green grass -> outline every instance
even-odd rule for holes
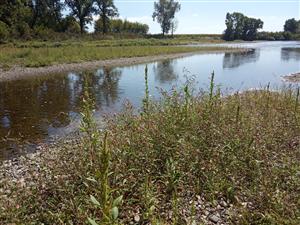
[[[0,68],[8,68],[15,65],[27,67],[39,67],[57,64],[68,63],[75,63],[95,60],[114,59],[124,57],[151,56],[153,55],[179,53],[185,52],[202,51],[224,50],[226,48],[216,47],[202,47],[195,48],[183,46],[179,46],[182,45],[192,43],[198,43],[199,40],[203,42],[203,39],[196,40],[180,38],[170,39],[159,39],[151,38],[147,39],[131,39],[109,40],[82,41],[78,40],[70,40],[59,42],[43,42],[39,41],[17,42],[1,45],[0,46]]]
[[[143,222],[150,221],[154,224],[188,224],[191,217],[198,225],[203,222],[200,216],[203,212],[192,205],[199,195],[214,207],[220,199],[224,199],[231,205],[226,221],[232,224],[300,224],[300,119],[299,90],[283,88],[277,92],[272,92],[267,89],[259,91],[249,91],[239,94],[222,97],[212,80],[210,90],[197,94],[187,85],[182,90],[164,94],[162,100],[158,102],[149,100],[147,89],[142,113],[138,113],[128,104],[118,116],[107,118],[107,128],[105,134],[97,129],[91,115],[91,105],[87,88],[84,104],[83,117],[83,140],[74,145],[66,145],[55,161],[46,161],[41,167],[53,172],[46,177],[42,169],[39,176],[35,176],[35,184],[32,188],[24,189],[13,187],[8,202],[1,201],[0,223],[29,224],[86,224],[89,217],[90,223],[107,224],[128,224],[137,213]],[[168,219],[166,215],[172,211],[172,217]],[[9,184],[1,184],[2,188]]]

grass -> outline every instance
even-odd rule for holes
[[[93,120],[91,111],[92,105],[87,88],[84,100],[82,129],[84,138],[75,145],[65,145],[54,162],[48,160],[40,167],[52,172],[47,175],[42,170],[31,188],[24,189],[13,186],[7,200],[1,200],[0,223],[29,224],[128,224],[131,220],[138,224],[207,224],[202,206],[217,210],[221,201],[226,201],[226,214],[222,220],[228,224],[300,224],[300,117],[299,90],[284,88],[276,92],[270,91],[268,87],[264,90],[250,91],[223,97],[215,85],[212,77],[210,90],[196,94],[188,83],[181,91],[163,92],[161,101],[150,101],[148,94],[147,82],[142,112],[138,113],[130,105],[126,105],[122,113],[108,118],[105,132],[100,131]],[[9,183],[1,183],[2,187],[9,187]],[[199,209],[199,197],[204,203]]]
[[[216,47],[201,47],[195,48],[184,46],[186,44],[204,42],[212,42],[212,40],[188,38],[184,37],[182,38],[166,39],[146,38],[134,39],[100,40],[89,41],[79,40],[69,40],[58,42],[49,41],[47,42],[37,41],[17,42],[0,45],[0,67],[6,69],[16,65],[27,67],[39,67],[57,64],[68,63],[75,63],[94,60],[114,59],[124,57],[150,56],[155,55],[199,51],[204,51],[223,50],[226,48]]]

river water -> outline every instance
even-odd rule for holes
[[[129,101],[135,106],[139,107],[144,95],[144,72],[146,64],[109,68],[100,68],[96,71],[58,74],[36,78],[23,79],[18,81],[0,82],[0,158],[8,158],[21,154],[19,146],[24,146],[28,149],[35,149],[36,145],[50,139],[51,137],[68,133],[78,126],[82,92],[88,79],[92,85],[88,85],[88,90],[95,100],[97,109],[96,115],[100,116],[104,113],[119,111],[125,101]],[[300,71],[300,42],[256,42],[250,43],[218,44],[234,47],[249,47],[255,50],[245,53],[234,53],[202,54],[171,60],[160,61],[148,64],[150,94],[153,98],[159,96],[159,89],[169,90],[173,87],[181,87],[188,79],[192,79],[196,89],[204,89],[208,87],[210,74],[215,71],[215,82],[220,85],[223,91],[227,93],[246,90],[252,88],[263,88],[269,84],[273,88],[279,88],[283,85],[290,85],[283,81],[282,76]],[[292,84],[296,86],[300,84]]]

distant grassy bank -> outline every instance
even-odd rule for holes
[[[222,97],[212,80],[210,88],[207,92],[198,94],[193,92],[189,84],[181,90],[163,94],[164,98],[159,103],[150,100],[146,81],[145,95],[142,108],[137,115],[131,106],[127,105],[122,113],[107,119],[106,133],[98,130],[92,118],[93,100],[89,98],[89,90],[85,90],[82,125],[83,137],[72,143],[58,144],[53,153],[47,149],[43,156],[38,158],[30,157],[27,162],[29,166],[23,174],[21,179],[14,180],[14,173],[4,172],[0,184],[0,224],[28,224],[156,224],[290,224],[298,225],[300,221],[300,101],[299,90],[285,89],[273,92],[268,89]]]
[[[204,42],[220,42],[220,40],[209,40],[195,37],[193,38],[187,38],[184,36],[180,38],[168,39],[158,39],[154,38],[146,39],[131,39],[99,40],[92,41],[90,40],[68,40],[59,42],[47,41],[43,42],[39,41],[17,42],[0,45],[0,66],[3,69],[7,69],[15,65],[26,67],[39,67],[64,63],[75,63],[96,60],[113,59],[125,57],[150,56],[152,55],[167,54],[198,51],[200,50],[207,51],[220,50],[225,49],[220,47],[200,48],[196,48],[181,46],[180,45]]]

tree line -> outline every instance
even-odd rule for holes
[[[131,22],[126,20],[118,19],[111,19],[109,24],[108,27],[104,27],[103,19],[101,18],[95,22],[95,32],[98,33],[103,33],[107,32],[112,33],[129,33],[145,35],[147,34],[149,30],[149,26],[146,24],[144,24],[136,22]]]
[[[2,39],[9,34],[10,36],[17,37],[26,38],[35,32],[38,33],[42,30],[51,30],[55,32],[84,33],[86,32],[86,27],[93,19],[93,15],[97,15],[105,20],[105,26],[108,26],[109,20],[108,18],[119,15],[117,9],[114,5],[113,0],[1,0],[0,5],[0,39],[2,36]]]
[[[258,32],[258,30],[262,29],[264,24],[261,19],[251,18],[244,15],[238,12],[228,13],[227,12],[225,21],[226,29],[222,36],[223,39],[228,41],[239,40],[251,41],[254,40],[285,40],[300,39],[300,20],[298,21],[294,19],[295,18],[286,20],[284,26],[283,25],[284,31],[282,32]]]
[[[141,35],[148,34],[149,28],[147,24],[118,19],[119,13],[117,8],[114,3],[114,0],[0,0],[0,41],[10,38],[22,38],[26,39],[37,36],[50,36],[52,32],[56,32],[68,34],[82,34],[86,33],[87,25],[91,23],[95,17],[99,18],[95,23],[95,32],[104,34],[111,33],[131,33]],[[285,22],[283,32],[258,32],[263,28],[264,22],[260,19],[248,17],[238,12],[227,13],[225,22],[226,28],[222,36],[223,39],[230,41],[239,39],[248,41],[255,40],[283,40],[300,39],[300,20],[290,19]],[[171,33],[173,35],[178,25],[175,15],[181,8],[180,3],[175,0],[158,0],[154,5],[154,11],[152,15],[153,20],[158,22],[161,27],[162,35]]]
[[[93,20],[93,15],[100,18],[95,24],[95,32],[100,32],[104,34],[111,32],[121,33],[122,32],[138,34],[146,34],[149,30],[148,25],[136,22],[123,21],[117,18],[119,14],[118,10],[114,3],[114,0],[0,0],[0,41],[9,37],[26,39],[36,35],[45,33],[46,35],[50,32],[70,33],[72,34],[77,33],[85,34],[88,26]],[[174,0],[160,0],[154,4],[154,8],[153,19],[160,23],[163,34],[174,32],[177,26],[177,21],[174,14],[180,10],[180,4]]]

